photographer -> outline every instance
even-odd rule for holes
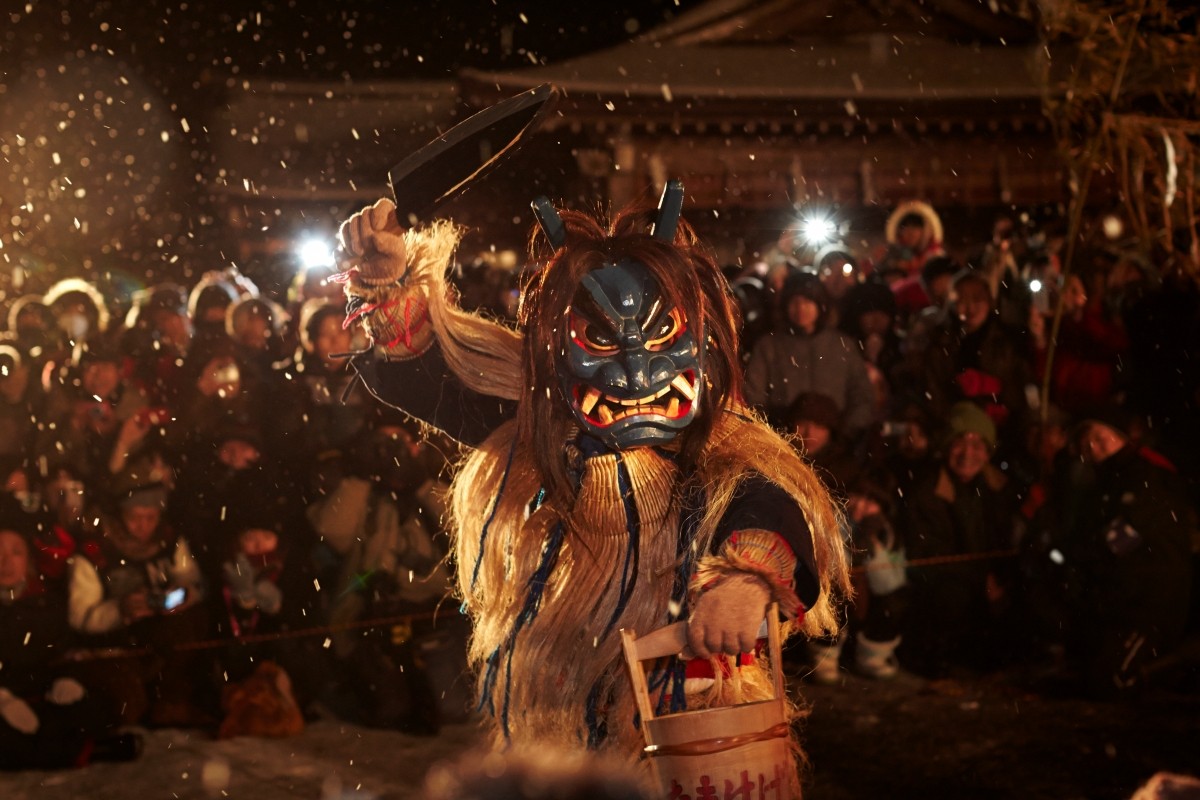
[[[168,495],[168,470],[160,460],[143,459],[135,463],[117,479],[119,491],[116,514],[101,516],[102,540],[94,556],[75,555],[70,564],[68,618],[73,629],[90,637],[92,646],[149,647],[154,655],[149,661],[139,660],[135,671],[114,658],[90,662],[99,680],[108,684],[124,711],[125,722],[138,722],[149,706],[148,697],[156,697],[148,719],[151,724],[187,725],[205,721],[204,713],[195,705],[194,688],[205,683],[202,665],[195,655],[175,650],[178,644],[203,638],[207,624],[200,573],[187,542],[162,521]],[[154,683],[154,693],[148,693],[144,682]]]

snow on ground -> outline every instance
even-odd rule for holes
[[[438,737],[416,737],[392,731],[364,728],[336,721],[322,721],[311,724],[301,736],[284,739],[237,738],[217,741],[206,732],[170,729],[145,731],[145,752],[137,762],[94,764],[82,769],[54,772],[0,773],[0,798],[7,800],[192,800],[211,800],[225,797],[252,800],[311,798],[318,800],[373,800],[417,798],[427,770],[438,761],[455,759],[481,741],[479,729],[472,723],[444,726]]]

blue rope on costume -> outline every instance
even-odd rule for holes
[[[588,733],[586,745],[587,749],[592,750],[598,749],[607,737],[607,723],[599,713],[599,705],[601,690],[601,679],[597,679],[591,688],[586,701],[585,720]]]
[[[633,488],[623,456],[617,453],[617,476],[626,522],[627,544],[623,565],[617,605],[600,639],[607,638],[626,609],[635,587],[640,559],[640,517],[638,513]],[[585,721],[588,733],[587,744],[588,749],[597,749],[607,737],[607,724],[599,712],[602,681],[598,679],[589,691],[585,712]]]
[[[617,471],[618,485],[624,508],[626,522],[627,544],[622,571],[618,602],[601,638],[607,638],[626,609],[636,584],[640,555],[640,521],[633,490],[627,467],[622,456],[618,453],[617,462]]]
[[[510,731],[508,722],[511,696],[511,661],[516,638],[523,628],[536,617],[545,588],[557,562],[565,536],[565,526],[560,521],[553,529],[545,542],[538,565],[528,582],[528,589],[521,612],[503,645],[499,647],[489,656],[478,708],[482,709],[486,706],[495,717],[493,692],[497,678],[495,663],[502,648],[507,651],[504,693],[500,716],[502,731],[506,741],[510,740]]]
[[[672,594],[673,607],[677,610],[669,614],[668,622],[674,622],[687,617],[688,611],[688,587],[698,553],[692,547],[704,502],[703,489],[693,489],[692,494],[684,505],[685,512],[681,518],[680,535],[677,554],[679,558],[679,564],[676,570]],[[656,705],[656,714],[685,712],[687,707],[685,688],[686,674],[686,660],[673,656],[668,660],[665,668],[653,674],[649,687],[652,695],[661,688]],[[635,714],[634,727],[641,727]]]
[[[479,541],[477,557],[473,569],[471,583],[471,588],[475,586],[480,570],[486,542],[490,526],[494,520],[500,501],[502,497],[511,468],[515,452],[516,440],[512,444],[498,490],[489,515],[482,528]]]

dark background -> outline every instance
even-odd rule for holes
[[[223,268],[236,258],[213,190],[225,176],[212,147],[219,110],[251,79],[358,84],[391,80],[449,81],[461,68],[512,69],[565,59],[620,43],[697,4],[697,0],[647,0],[618,3],[521,3],[484,0],[437,0],[427,3],[311,0],[232,2],[228,0],[118,1],[88,4],[67,0],[4,1],[0,6],[0,235],[0,294],[42,290],[60,276],[84,275],[119,297],[160,279],[190,281],[206,269]]]

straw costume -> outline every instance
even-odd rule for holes
[[[642,745],[618,633],[628,627],[644,634],[677,620],[688,620],[689,648],[698,659],[667,658],[651,676],[661,711],[676,711],[768,696],[771,690],[754,643],[766,606],[773,600],[807,633],[825,632],[835,625],[830,588],[849,589],[837,512],[818,480],[786,441],[741,404],[736,325],[727,285],[715,262],[679,217],[683,187],[672,181],[659,206],[621,211],[607,227],[585,213],[556,209],[542,197],[533,204],[551,251],[524,281],[517,330],[457,308],[445,278],[460,232],[448,221],[406,231],[396,227],[391,201],[381,200],[342,224],[340,265],[348,301],[347,325],[361,320],[375,347],[352,362],[371,393],[472,447],[453,483],[450,521],[463,606],[475,625],[469,659],[477,674],[480,707],[493,719],[498,740],[519,744],[549,740],[624,751],[634,758]]]

